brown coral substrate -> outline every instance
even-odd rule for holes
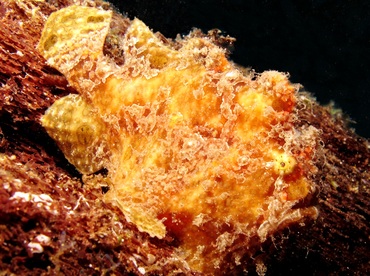
[[[172,251],[177,241],[154,239],[136,229],[134,225],[128,223],[118,209],[100,200],[107,186],[91,187],[82,185],[81,177],[66,160],[40,126],[39,119],[46,109],[58,98],[69,93],[75,93],[61,74],[49,67],[35,49],[46,17],[52,12],[66,5],[72,1],[55,1],[51,4],[37,1],[8,1],[0,4],[1,23],[0,38],[0,128],[0,184],[0,224],[2,230],[0,236],[0,268],[2,272],[23,275],[57,274],[76,275],[80,273],[88,275],[121,275],[130,273],[138,275],[144,272],[151,274],[192,273],[179,257],[175,258]],[[225,272],[236,273],[248,269],[250,274],[266,271],[267,275],[292,274],[335,274],[340,273],[361,275],[370,273],[369,257],[369,185],[370,177],[369,166],[370,152],[368,142],[348,129],[344,118],[331,116],[331,107],[322,107],[309,97],[302,97],[299,101],[297,111],[300,125],[312,125],[322,131],[323,155],[317,159],[318,173],[313,177],[319,188],[315,197],[320,214],[317,220],[283,230],[265,243],[259,252],[243,261],[238,271],[229,271],[225,265]],[[105,51],[118,58],[116,62],[120,62],[113,35],[109,37]],[[116,24],[123,26],[128,23],[116,14]],[[90,5],[108,5],[97,1],[86,3]]]

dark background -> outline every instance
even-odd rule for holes
[[[321,104],[328,104],[331,100],[355,121],[351,126],[362,136],[370,138],[369,110],[370,100],[370,1],[366,0],[359,1],[355,0],[342,1],[338,0],[273,0],[269,1],[263,0],[182,0],[166,0],[160,1],[138,0],[110,0],[122,12],[126,12],[130,18],[137,17],[142,20],[155,31],[159,31],[168,37],[174,38],[178,33],[186,34],[194,27],[200,28],[205,32],[210,29],[217,28],[237,39],[231,58],[235,62],[247,67],[252,67],[257,72],[272,69],[290,73],[291,81],[302,84],[306,90],[312,93]]]

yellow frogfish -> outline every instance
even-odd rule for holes
[[[47,110],[41,121],[47,132],[56,142],[66,157],[82,174],[89,175],[103,168],[109,171],[105,177],[111,188],[103,198],[118,205],[128,221],[134,223],[139,230],[159,239],[170,237],[176,240],[176,251],[194,271],[212,274],[219,274],[226,259],[231,267],[239,265],[245,255],[252,255],[255,249],[278,230],[309,217],[314,218],[318,215],[315,206],[295,207],[314,191],[314,185],[307,177],[314,168],[313,157],[317,143],[315,127],[296,129],[294,125],[298,88],[289,81],[286,74],[272,71],[251,75],[227,59],[226,51],[206,36],[190,35],[177,39],[175,43],[167,43],[160,35],[153,33],[140,19],[134,19],[118,40],[125,61],[120,65],[103,52],[112,19],[112,11],[91,7],[72,5],[52,13],[46,23],[37,49],[50,65],[61,72],[78,92],[59,99]]]

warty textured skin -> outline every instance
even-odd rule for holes
[[[104,40],[109,31],[111,11],[79,6],[70,6],[52,14],[46,23],[38,49],[51,65],[63,73],[79,94],[63,98],[50,107],[42,119],[42,124],[73,165],[84,174],[90,174],[103,167],[108,170],[107,181],[112,186],[105,199],[116,202],[128,220],[134,223],[138,229],[158,238],[169,236],[179,241],[178,250],[192,269],[211,274],[219,273],[223,261],[228,259],[231,267],[239,264],[244,255],[252,255],[256,247],[277,230],[306,217],[316,218],[318,212],[314,207],[292,208],[313,192],[314,187],[307,177],[314,168],[312,160],[315,151],[318,133],[313,127],[296,130],[293,126],[297,87],[291,84],[285,74],[269,70],[257,76],[245,74],[228,61],[223,50],[206,37],[189,36],[177,41],[180,47],[176,49],[165,43],[138,19],[133,20],[121,40],[125,63],[119,66],[103,53]]]

